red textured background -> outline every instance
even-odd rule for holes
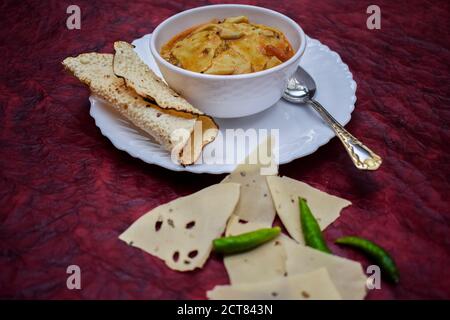
[[[203,299],[207,290],[228,281],[221,259],[214,255],[201,270],[189,273],[173,272],[157,259],[118,240],[118,235],[141,214],[158,205],[220,181],[224,176],[177,173],[144,163],[116,149],[100,132],[89,115],[88,90],[74,78],[63,72],[60,62],[67,56],[89,51],[112,52],[112,42],[119,39],[130,41],[152,31],[164,19],[185,9],[217,2],[213,1],[122,1],[1,1],[0,9],[0,298],[162,299]],[[336,138],[312,155],[280,167],[281,174],[305,181],[321,189],[350,199],[353,203],[325,233],[329,241],[345,234],[355,234],[374,239],[391,251],[400,269],[401,281],[396,287],[383,282],[382,289],[369,292],[368,299],[450,298],[450,213],[448,196],[450,175],[449,134],[450,109],[449,88],[450,42],[449,1],[375,1],[382,9],[382,29],[371,31],[366,28],[366,9],[373,1],[264,0],[244,2],[274,9],[289,16],[302,25],[306,33],[337,51],[349,66],[358,85],[356,109],[348,128],[385,158],[381,170],[372,173],[356,171]],[[75,3],[82,8],[82,30],[69,31],[65,26],[67,5]],[[82,290],[69,291],[66,287],[66,267],[72,264],[80,265],[82,272]],[[360,254],[331,245],[335,253],[367,263]]]

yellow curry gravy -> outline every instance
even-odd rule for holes
[[[291,58],[294,54],[292,47],[282,32],[276,29],[262,25],[250,23],[246,16],[226,18],[220,21],[216,20],[189,29],[177,35],[161,48],[161,56],[172,64],[191,71],[208,74],[224,75],[241,74],[255,72],[271,68]]]

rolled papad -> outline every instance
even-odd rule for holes
[[[92,92],[108,102],[112,107],[134,124],[149,134],[164,148],[172,153],[181,165],[188,165],[194,163],[199,156],[204,145],[202,137],[194,134],[194,129],[199,127],[198,115],[171,109],[164,109],[138,95],[133,89],[127,87],[124,80],[116,76],[113,71],[113,54],[85,53],[77,56],[66,58],[62,64],[81,81],[89,86]]]
[[[113,63],[113,69],[116,76],[123,78],[128,88],[132,88],[138,94],[153,102],[160,107],[165,109],[178,111],[197,116],[201,124],[203,140],[201,146],[196,146],[197,149],[214,140],[218,132],[218,127],[212,118],[194,107],[186,100],[173,90],[145,64],[134,50],[134,46],[124,41],[118,41],[114,43],[115,53]]]

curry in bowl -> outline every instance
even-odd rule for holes
[[[265,70],[278,65],[291,58],[294,54],[292,47],[283,33],[276,29],[264,25],[250,23],[246,16],[239,16],[214,21],[191,28],[177,35],[162,47],[161,56],[170,63],[184,69],[205,74],[226,75],[232,75],[250,73]]]

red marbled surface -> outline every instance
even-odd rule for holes
[[[201,270],[190,273],[178,273],[170,270],[159,260],[118,240],[118,235],[141,214],[162,203],[193,192],[221,180],[223,176],[199,175],[172,172],[137,160],[118,150],[102,135],[89,114],[88,90],[74,78],[64,73],[60,63],[64,57],[93,50],[111,52],[113,41],[120,39],[130,41],[152,31],[157,24],[178,11],[216,1],[2,1],[0,5],[0,149],[0,298],[161,299],[205,299],[205,291],[228,281],[221,259],[214,255]],[[384,164],[378,172],[360,172],[352,167],[336,138],[312,155],[281,167],[281,174],[305,181],[321,189],[350,199],[353,203],[325,233],[328,241],[345,234],[355,234],[374,239],[391,251],[401,271],[401,282],[396,287],[383,283],[382,289],[370,292],[368,299],[450,298],[450,213],[448,196],[450,175],[449,135],[449,39],[450,22],[448,1],[377,1],[382,11],[382,30],[370,31],[366,27],[368,1],[262,1],[245,2],[278,10],[299,22],[307,33],[337,51],[349,66],[358,85],[356,109],[348,128],[384,157]],[[77,3],[82,9],[82,30],[68,31],[65,26],[67,5]],[[82,291],[69,291],[66,287],[66,266],[78,264],[82,271]],[[331,246],[337,254],[368,263],[362,256],[350,250]]]

